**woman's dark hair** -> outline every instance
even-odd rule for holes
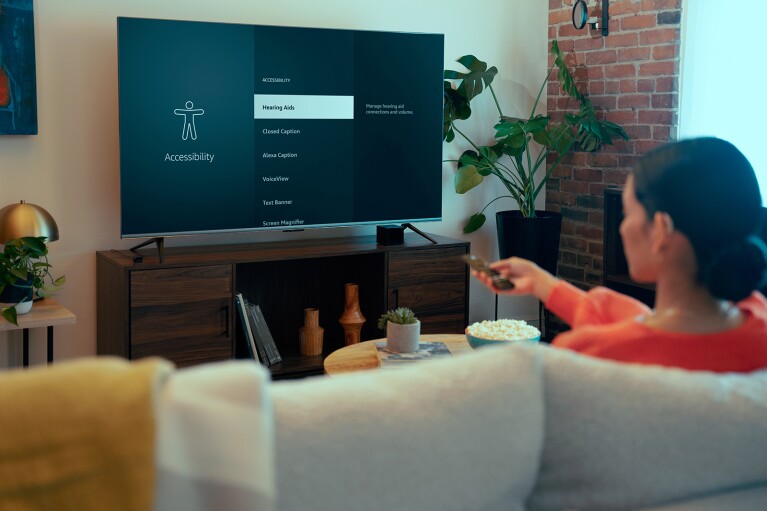
[[[667,144],[651,151],[639,160],[634,169],[634,182],[637,200],[642,204],[650,218],[658,211],[667,213],[671,217],[675,229],[686,235],[694,249],[698,266],[698,280],[717,298],[738,301],[767,284],[767,247],[757,234],[764,216],[758,184],[753,168],[743,154],[730,143],[720,139],[707,137],[685,140]]]

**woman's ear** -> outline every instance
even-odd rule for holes
[[[653,223],[652,250],[654,253],[658,253],[664,250],[668,245],[675,231],[673,221],[668,213],[658,211],[653,214]]]

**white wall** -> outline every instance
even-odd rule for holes
[[[0,136],[0,206],[24,200],[43,206],[56,218],[62,238],[49,247],[55,275],[66,274],[68,283],[57,299],[77,315],[77,325],[56,328],[56,360],[96,354],[96,296],[95,251],[128,248],[136,242],[119,238],[119,184],[117,108],[116,16],[130,16],[279,25],[445,33],[445,66],[453,68],[453,59],[470,52],[497,66],[501,72],[496,87],[508,115],[528,112],[546,70],[547,3],[539,0],[478,0],[472,3],[454,0],[392,0],[374,3],[357,0],[282,0],[278,2],[262,0],[110,0],[35,0],[39,136]],[[475,253],[495,260],[497,253],[494,221],[479,232],[468,236],[461,234],[462,220],[501,192],[500,188],[485,187],[460,197],[452,191],[453,166],[445,163],[443,185],[443,222],[419,225],[425,231],[470,240]],[[196,237],[168,241],[167,245],[251,241],[374,233],[372,228],[309,231],[301,233],[244,233],[239,235]],[[470,321],[493,318],[492,294],[472,284]],[[0,336],[0,366],[20,365],[21,335],[17,332]],[[534,301],[502,298],[502,317],[524,317],[537,315]],[[489,103],[465,125],[469,133],[486,133],[496,117]],[[44,329],[32,332],[31,363],[36,364],[45,361]],[[465,148],[454,143],[445,147],[445,158],[456,158]],[[508,202],[499,209],[510,209]]]

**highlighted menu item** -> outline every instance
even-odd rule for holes
[[[254,94],[254,119],[354,119],[354,96],[307,95],[274,95]]]

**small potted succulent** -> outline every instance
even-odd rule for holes
[[[398,353],[406,353],[418,351],[419,346],[420,328],[420,321],[416,318],[414,313],[411,309],[404,307],[400,307],[386,312],[379,318],[378,323],[379,328],[386,331],[387,343],[387,350]]]
[[[30,310],[35,295],[42,297],[47,295],[64,284],[65,280],[64,276],[54,279],[49,272],[51,267],[47,259],[48,250],[45,242],[47,237],[23,237],[6,241],[0,255],[0,302],[4,304],[0,308],[1,315],[8,321],[17,326],[17,314],[23,314]]]

